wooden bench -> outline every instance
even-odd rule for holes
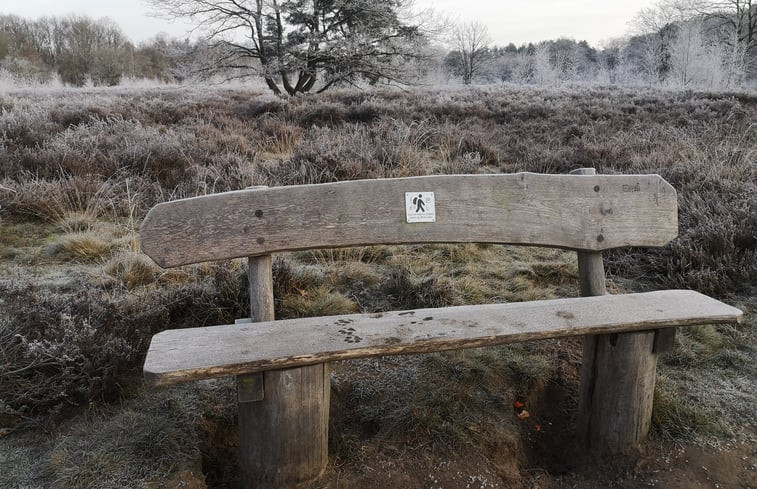
[[[150,210],[141,228],[142,249],[162,267],[249,256],[251,323],[165,331],[154,336],[144,364],[145,379],[156,386],[224,376],[238,376],[240,459],[245,487],[297,487],[318,478],[326,467],[330,386],[328,362],[350,358],[440,351],[577,335],[585,336],[580,392],[578,434],[587,450],[603,454],[621,451],[642,441],[650,426],[657,354],[672,346],[674,327],[739,321],[741,311],[694,291],[674,290],[607,296],[601,250],[627,246],[663,246],[677,235],[676,191],[658,175],[594,175],[590,168],[567,175],[534,174],[435,176],[342,182],[326,184],[243,190],[164,203]],[[520,303],[479,305],[274,321],[271,264],[272,252],[365,245],[439,242],[535,245],[577,250],[581,297]]]

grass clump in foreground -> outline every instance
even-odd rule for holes
[[[655,386],[653,412],[651,428],[653,434],[665,440],[678,442],[685,441],[690,441],[698,437],[720,437],[733,435],[731,431],[723,420],[721,412],[710,410],[689,402],[685,398],[680,392],[671,392],[669,384],[664,377],[659,377]]]
[[[194,473],[197,481],[203,481],[200,449],[204,435],[194,423],[199,413],[194,411],[201,403],[199,399],[206,393],[190,394],[178,388],[154,394],[139,395],[122,404],[96,409],[79,418],[53,443],[43,437],[35,439],[33,434],[0,439],[0,449],[5,455],[0,458],[0,487],[32,487],[93,488],[120,487],[158,487],[165,484],[165,477],[176,472]]]
[[[64,259],[86,261],[90,261],[99,260],[107,257],[114,248],[114,242],[101,234],[92,232],[76,232],[74,233],[68,233],[60,237],[45,250],[47,254]]]
[[[155,282],[160,274],[160,268],[148,257],[144,254],[130,251],[124,251],[107,262],[103,267],[103,271],[106,276],[130,290],[134,289],[141,286],[145,286]]]

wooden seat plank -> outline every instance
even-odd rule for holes
[[[692,325],[738,322],[742,311],[694,291],[682,290],[666,290],[645,293],[561,299],[518,303],[495,304],[309,318],[263,322],[246,325],[230,325],[165,331],[154,336],[144,366],[145,380],[155,385],[168,385],[180,382],[301,366],[343,359],[459,349],[558,337],[633,331]]]
[[[595,251],[624,246],[663,246],[677,235],[677,203],[675,190],[658,175],[559,175],[519,173],[502,175],[449,175],[337,182],[325,184],[242,190],[173,201],[157,205],[146,216],[140,232],[143,251],[163,267],[296,250],[386,244],[449,242],[503,243],[546,246]],[[434,193],[434,222],[407,223],[406,193],[411,196],[420,192]]]

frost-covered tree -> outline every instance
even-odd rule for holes
[[[640,74],[651,83],[666,83],[681,87],[727,88],[736,86],[743,82],[750,59],[748,45],[753,14],[757,18],[757,9],[751,5],[751,0],[659,0],[653,7],[642,10],[635,18],[633,24],[637,35],[631,38],[626,53],[626,59],[635,66]]]
[[[514,44],[512,43],[504,47],[500,47],[494,46],[489,50],[491,58],[490,65],[490,72],[493,79],[502,82],[524,82],[524,78],[521,76],[524,70],[522,64],[526,61],[526,57],[522,55]]]
[[[670,56],[669,47],[675,34],[673,26],[675,22],[685,21],[688,17],[688,8],[676,0],[662,0],[653,7],[642,9],[631,22],[632,29],[636,35],[629,42],[628,58],[635,64],[640,75],[650,83],[661,83],[668,77],[670,70]]]
[[[727,47],[723,52],[727,58],[726,62],[727,66],[734,67],[736,72],[753,70],[757,71],[757,0],[698,0],[697,5],[697,10],[708,22],[709,30],[721,43]]]
[[[455,49],[451,54],[455,59],[459,73],[462,77],[463,83],[467,85],[471,84],[476,76],[484,69],[491,59],[488,46],[491,41],[486,25],[477,21],[458,24],[454,29],[452,43]]]
[[[533,81],[541,85],[545,84],[552,85],[558,83],[560,79],[560,71],[552,64],[550,49],[548,42],[542,42],[536,46],[533,56]]]
[[[407,81],[409,64],[423,55],[419,45],[425,41],[419,22],[411,22],[406,0],[149,0],[156,10],[171,18],[189,18],[209,42],[211,51],[220,55],[202,70],[208,75],[234,69],[251,76],[261,76],[275,94],[287,93],[291,95],[313,91],[321,92],[335,85],[356,83],[362,79],[374,83],[382,80],[401,83]]]
[[[751,0],[700,0],[697,4],[698,11],[710,18],[718,20],[718,25],[727,28],[728,32],[733,34],[733,37],[727,41],[741,44],[748,50],[757,49],[757,1]]]
[[[720,61],[717,57],[717,51],[713,50],[704,37],[701,23],[696,21],[677,23],[675,35],[669,47],[670,59],[671,83],[681,88],[688,88],[694,86],[707,86],[711,88],[715,85],[720,86]]]
[[[748,46],[737,38],[738,34],[734,31],[730,41],[720,45],[720,56],[724,78],[723,82],[724,88],[730,88],[742,85],[749,71],[750,67],[754,67],[754,56],[750,56]]]
[[[627,43],[626,39],[616,38],[604,42],[604,46],[597,55],[596,59],[597,63],[596,78],[597,81],[604,84],[617,84],[628,81],[626,50]]]
[[[575,40],[561,38],[556,40],[541,42],[536,47],[533,54],[533,81],[540,84],[554,84],[581,79],[587,79],[592,76],[595,70],[592,65],[596,62],[596,52],[584,41],[578,44]]]

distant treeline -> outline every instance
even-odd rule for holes
[[[668,86],[682,88],[724,89],[740,87],[746,82],[755,80],[757,73],[751,68],[757,59],[734,55],[725,44],[703,43],[701,33],[696,33],[696,43],[690,42],[692,25],[670,26],[671,32],[680,32],[686,38],[679,40],[671,34],[670,38],[660,38],[653,34],[611,40],[601,49],[594,48],[586,42],[564,38],[516,46],[512,43],[504,47],[494,46],[485,48],[480,54],[484,60],[472,79],[471,83],[485,83],[506,82],[522,84],[551,85],[570,82],[591,82],[609,85],[623,85]],[[443,62],[443,75],[465,80],[464,57],[458,49],[446,53]]]
[[[757,8],[750,3],[744,11],[695,11],[668,0],[663,0],[655,7],[641,11],[633,21],[635,35],[606,42],[599,50],[584,41],[558,39],[533,44],[498,46],[488,43],[488,33],[467,31],[466,36],[478,36],[476,47],[468,48],[464,42],[426,43],[427,56],[419,56],[419,66],[406,70],[414,75],[406,82],[459,83],[511,83],[552,85],[569,82],[588,82],[619,85],[664,85],[682,88],[733,89],[757,79]],[[22,82],[46,83],[56,81],[68,86],[114,86],[126,79],[147,79],[165,83],[182,83],[211,72],[222,80],[262,75],[259,60],[249,60],[248,65],[237,65],[233,72],[206,69],[226,53],[205,40],[179,40],[162,34],[136,45],[130,41],[117,24],[107,18],[96,20],[83,16],[54,17],[31,20],[9,15],[0,15],[0,75]],[[736,17],[740,12],[754,17]],[[468,28],[483,28],[480,23]]]
[[[457,29],[453,49],[445,56],[445,68],[467,83],[501,81],[520,83],[555,84],[567,81],[588,81],[606,84],[662,85],[680,88],[732,89],[757,80],[757,1],[749,0],[658,0],[653,6],[640,11],[630,22],[632,34],[605,42],[600,50],[583,41],[561,39],[519,46],[491,47],[485,25],[477,22],[466,24]]]
[[[185,60],[194,49],[194,45],[187,41],[181,41],[162,35],[136,45],[131,42],[116,23],[106,18],[96,20],[83,16],[53,17],[30,20],[10,15],[1,15],[0,20],[0,70],[18,79],[44,83],[57,78],[64,84],[72,86],[83,86],[89,83],[98,86],[116,86],[125,78],[142,78],[168,82],[179,81],[183,78],[181,60]]]

